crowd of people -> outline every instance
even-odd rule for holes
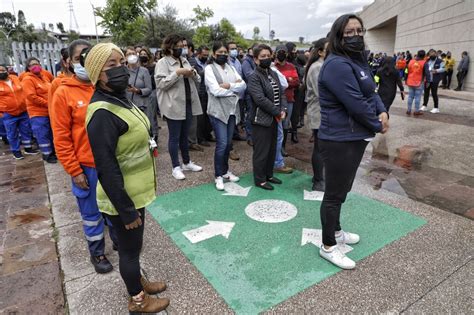
[[[456,66],[456,61],[450,51],[444,52],[440,50],[429,49],[428,53],[424,50],[419,50],[414,57],[409,51],[395,53],[393,57],[380,53],[376,54],[370,53],[368,60],[373,75],[378,85],[378,92],[388,110],[396,96],[397,84],[400,90],[402,99],[404,99],[404,86],[403,81],[408,87],[408,98],[406,115],[411,115],[413,102],[415,102],[414,116],[419,116],[428,110],[428,103],[431,94],[433,101],[433,109],[429,112],[436,114],[440,112],[439,107],[438,88],[447,89],[451,88],[452,77]],[[461,91],[464,85],[464,81],[467,75],[469,68],[470,59],[467,50],[461,53],[461,59],[457,66],[457,72],[456,76],[458,84],[454,91]],[[421,105],[421,99],[423,95],[423,102]]]
[[[289,42],[274,49],[264,44],[254,44],[246,53],[233,42],[215,42],[212,47],[202,46],[196,49],[190,40],[177,35],[169,35],[164,39],[162,47],[153,55],[147,47],[138,46],[122,49],[111,43],[92,44],[84,40],[73,41],[68,48],[61,51],[60,71],[56,78],[42,68],[38,58],[29,58],[20,76],[9,72],[7,65],[0,65],[0,105],[6,136],[15,159],[23,159],[21,144],[24,154],[38,154],[34,141],[47,163],[60,162],[71,178],[72,187],[82,218],[91,261],[97,273],[107,273],[113,269],[104,252],[104,236],[106,224],[114,249],[118,251],[120,273],[130,296],[128,307],[131,312],[157,312],[166,308],[170,300],[150,296],[166,290],[166,282],[150,282],[141,275],[139,258],[143,241],[146,207],[156,198],[156,158],[160,116],[166,122],[169,135],[167,145],[172,164],[171,175],[177,180],[184,180],[187,172],[198,172],[204,169],[191,160],[190,150],[202,150],[215,141],[214,162],[214,180],[217,191],[225,190],[225,181],[238,182],[240,178],[230,170],[229,159],[239,160],[239,154],[233,147],[233,141],[246,141],[253,149],[252,161],[255,186],[269,191],[283,182],[274,173],[287,174],[294,170],[285,164],[287,138],[298,144],[298,129],[304,125],[305,112],[312,135],[313,190],[325,192],[320,212],[323,235],[320,256],[341,268],[353,269],[356,263],[341,251],[339,244],[357,244],[360,236],[343,230],[340,221],[341,208],[352,185],[366,147],[377,133],[386,133],[389,127],[388,112],[399,88],[403,92],[402,79],[409,86],[408,115],[415,100],[415,115],[421,115],[420,103],[422,91],[426,109],[430,92],[438,109],[437,88],[440,82],[449,90],[455,62],[449,52],[444,56],[431,49],[427,58],[421,49],[413,59],[408,51],[394,56],[368,55],[364,41],[365,30],[361,18],[348,14],[337,18],[328,36],[315,41],[309,53],[298,52],[296,44]],[[458,67],[458,89],[462,88],[469,62],[467,53],[463,53],[463,58]]]

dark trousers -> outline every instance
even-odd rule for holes
[[[0,134],[2,136],[6,136],[10,144],[11,152],[20,152],[20,138],[22,143],[25,148],[32,148],[32,133],[30,125],[29,118],[26,112],[25,112],[17,116],[13,116],[7,113],[5,113],[3,118],[3,122],[0,127],[4,126],[5,130],[5,135]]]
[[[458,85],[457,89],[462,89],[463,83],[464,80],[467,75],[467,71],[458,71],[457,74]]]
[[[447,70],[446,73],[446,86],[449,90],[452,80],[453,70],[451,69],[452,70]]]
[[[303,108],[304,96],[302,92],[297,88],[294,92],[294,96],[295,100],[293,104],[293,108],[292,113],[290,118],[291,124],[291,128],[294,132],[295,131],[297,130],[297,126],[300,121],[300,115],[301,111]]]
[[[138,209],[138,210],[141,215],[142,225],[137,228],[128,230],[125,227],[119,215],[112,216],[105,214],[115,229],[118,241],[119,267],[121,276],[127,288],[129,295],[134,296],[140,293],[143,289],[140,281],[141,277],[139,256],[142,248],[144,227],[145,223],[145,213],[144,208]]]
[[[79,187],[71,179],[72,185],[72,192],[76,198],[77,204],[81,215],[84,235],[88,243],[88,248],[91,256],[99,256],[104,255],[105,241],[105,237],[104,233],[106,224],[109,228],[109,236],[114,244],[118,245],[117,235],[110,221],[105,222],[102,214],[99,210],[97,203],[96,190],[98,181],[97,172],[95,168],[88,167],[81,165],[83,172],[86,177],[90,187],[86,190]]]
[[[276,152],[278,128],[278,124],[274,118],[270,127],[265,127],[258,125],[252,125],[252,137],[254,145],[253,148],[253,164],[254,180],[257,185],[267,181],[269,178],[273,177],[273,169],[275,160]]]
[[[223,176],[228,172],[229,168],[229,164],[228,162],[231,149],[233,133],[235,126],[236,119],[235,115],[231,115],[229,119],[227,124],[216,118],[209,115],[210,120],[215,132],[216,138],[216,145],[214,157],[215,177]]]
[[[341,230],[340,219],[340,213],[342,205],[345,201],[348,193],[351,190],[356,173],[359,166],[368,142],[364,140],[345,142],[336,142],[332,141],[318,140],[320,150],[324,164],[324,169],[326,184],[324,197],[320,209],[320,213],[322,228],[322,240],[324,245],[328,246],[332,246],[336,245],[335,232]]]
[[[173,168],[180,166],[179,157],[178,151],[181,151],[182,158],[184,164],[188,164],[190,161],[189,151],[188,134],[192,121],[192,115],[190,111],[187,111],[185,120],[174,120],[167,118],[167,122],[168,126],[169,134],[168,148],[172,163]]]
[[[314,140],[313,144],[314,144],[312,155],[312,161],[313,175],[314,173],[313,179],[313,183],[323,181],[324,177],[323,176],[323,168],[324,170],[323,163],[324,163],[321,154],[319,147],[318,136],[318,129],[313,129],[313,136]]]
[[[433,83],[425,84],[424,93],[424,97],[423,106],[427,106],[429,99],[430,93],[430,91],[434,102],[434,108],[438,108],[438,90],[439,80],[438,83]]]
[[[209,116],[207,114],[208,99],[208,95],[204,95],[200,95],[200,100],[203,113],[202,115],[197,116],[197,135],[198,141],[199,143],[206,140],[211,140],[212,138],[211,131],[212,133],[212,126],[210,122]]]

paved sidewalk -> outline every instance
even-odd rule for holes
[[[299,293],[269,310],[268,313],[325,313],[329,312],[382,313],[390,312],[425,313],[473,313],[472,293],[474,289],[473,267],[474,221],[385,188],[376,188],[373,182],[367,179],[367,170],[371,165],[373,149],[369,149],[364,163],[359,171],[353,191],[362,195],[409,212],[426,220],[427,224],[359,262],[355,271],[343,271]],[[107,243],[107,254],[115,267],[115,271],[107,275],[96,275],[88,260],[86,244],[82,234],[80,220],[70,188],[70,179],[65,175],[60,166],[47,165],[46,169],[55,219],[59,232],[59,248],[69,309],[72,314],[89,313],[124,313],[126,309],[126,292],[117,270],[117,256]],[[212,286],[186,257],[148,212],[144,248],[142,254],[142,264],[150,278],[167,280],[169,288],[162,296],[171,298],[170,313],[203,313],[220,314],[233,312]],[[204,152],[191,152],[193,161],[206,167],[203,172],[191,174],[183,181],[176,181],[171,176],[171,164],[166,148],[167,130],[163,128],[160,135],[160,155],[157,160],[158,198],[164,194],[211,182],[213,177],[213,147],[205,148]],[[472,149],[460,146],[457,152],[443,152],[437,149],[436,142],[431,142],[433,153],[432,159],[424,160],[425,165],[434,167],[445,159],[450,159],[450,163],[444,163],[440,166],[463,173],[464,168],[458,161],[465,161],[466,154]],[[235,148],[241,157],[241,161],[231,161],[231,169],[238,175],[251,172],[251,148],[244,142],[234,142]],[[395,152],[390,143],[402,143],[406,128],[412,128],[413,118],[394,115],[392,122],[393,131],[392,138],[387,138],[391,152]],[[432,131],[433,123],[441,132],[449,131],[442,141],[459,141],[458,134],[449,123],[426,121],[426,124],[415,124],[419,129],[428,128]],[[309,174],[313,173],[310,164],[303,160],[289,157],[286,164]],[[474,112],[466,102],[458,101],[454,106],[458,106],[459,110],[472,116]],[[425,143],[429,133],[411,138],[405,138],[405,144],[412,141]],[[465,126],[461,133],[470,135],[460,143],[469,142],[474,128]],[[315,249],[313,259],[320,259]],[[433,183],[419,182],[424,187]],[[397,103],[395,107],[403,108],[403,103]]]
[[[62,314],[66,311],[62,285],[62,278],[56,249],[54,224],[52,218],[45,174],[42,161],[39,155],[34,157],[28,156],[23,161],[15,161],[7,148],[2,143],[0,150],[0,233],[1,240],[0,249],[0,314]]]

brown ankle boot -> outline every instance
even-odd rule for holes
[[[170,302],[168,298],[158,298],[152,297],[146,293],[145,293],[143,298],[141,302],[134,301],[132,297],[130,297],[128,307],[130,314],[137,313],[158,313],[167,308]]]
[[[146,279],[143,277],[142,276],[140,281],[142,285],[145,292],[151,295],[153,295],[165,291],[167,287],[165,283],[163,282],[151,282]]]

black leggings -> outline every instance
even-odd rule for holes
[[[313,183],[319,182],[323,180],[323,162],[321,154],[319,147],[318,138],[318,129],[313,129],[313,137],[314,141],[313,143],[314,145],[312,155],[312,161],[313,175],[314,173],[313,179]]]
[[[327,246],[332,246],[336,245],[335,232],[341,230],[340,221],[340,213],[342,205],[345,201],[348,193],[351,190],[356,173],[361,161],[368,142],[364,140],[345,142],[337,142],[331,141],[319,140],[319,147],[324,163],[324,167],[326,186],[322,204],[320,210],[322,229],[323,244]]]
[[[434,83],[430,83],[427,87],[425,85],[424,93],[424,97],[423,106],[427,106],[429,100],[430,92],[431,90],[431,94],[433,98],[434,104],[434,108],[438,108],[438,88],[439,82],[435,84]]]
[[[144,208],[138,209],[138,210],[141,215],[142,225],[137,228],[129,230],[126,229],[119,215],[112,216],[105,214],[112,223],[117,235],[118,241],[119,267],[121,276],[127,288],[129,295],[134,296],[140,293],[143,289],[140,281],[141,277],[139,257],[143,242],[143,236],[145,220],[145,213]]]

